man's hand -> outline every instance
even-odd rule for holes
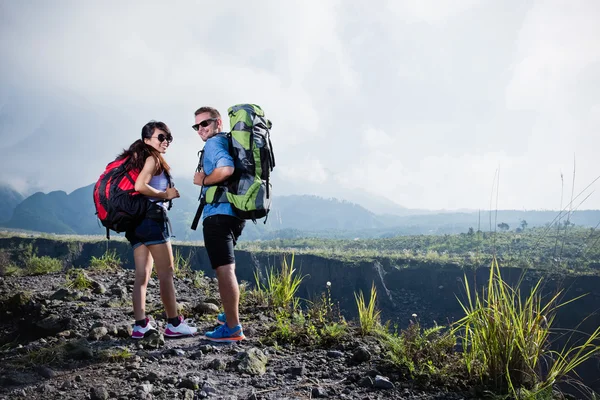
[[[195,185],[202,186],[203,181],[206,176],[204,172],[202,171],[198,172],[195,172],[193,182]]]

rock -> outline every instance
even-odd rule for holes
[[[306,371],[306,367],[303,365],[299,365],[301,366],[293,366],[289,368],[288,368],[287,372],[291,374],[291,375],[295,377],[297,376],[301,376],[305,375]]]
[[[148,336],[143,338],[138,341],[145,349],[152,349],[152,348],[156,349],[161,347],[164,346],[165,342],[164,336],[162,332],[153,332]]]
[[[198,350],[204,354],[206,354],[211,353],[215,351],[215,348],[211,345],[201,345]]]
[[[144,393],[151,393],[153,389],[153,385],[151,384],[145,384],[138,386],[136,389],[139,394],[139,392]]]
[[[184,389],[183,394],[183,400],[194,400],[194,391],[189,389]]]
[[[117,334],[116,336],[120,338],[130,338],[133,330],[132,326],[128,324],[129,325],[122,325],[117,328]]]
[[[103,327],[96,327],[91,329],[88,335],[88,339],[93,340],[98,340],[108,334],[108,331],[106,327],[102,326]]]
[[[45,366],[39,366],[36,368],[36,372],[41,376],[48,379],[54,378],[56,376],[56,372],[49,368]]]
[[[358,363],[365,362],[370,360],[372,356],[368,349],[364,346],[359,346],[354,352],[352,358],[352,360]]]
[[[367,375],[359,380],[358,385],[360,387],[370,388],[373,387],[373,379]]]
[[[256,348],[252,348],[245,352],[240,353],[237,357],[236,366],[237,371],[241,373],[246,373],[250,375],[263,375],[266,371],[266,365],[269,359],[262,352],[262,351]]]
[[[81,339],[65,343],[65,348],[68,358],[79,360],[88,359],[93,359],[93,352],[89,344],[86,339]]]
[[[55,335],[69,328],[70,322],[69,318],[60,317],[59,315],[55,314],[51,314],[43,319],[37,322],[35,325],[41,332],[43,336],[50,336]]]
[[[201,315],[208,314],[218,314],[219,312],[219,308],[216,304],[204,302],[200,302],[194,307],[194,311],[199,314]]]
[[[209,382],[205,382],[202,387],[202,391],[203,391],[208,394],[216,394],[216,390]]]
[[[181,388],[184,388],[194,390],[198,390],[199,388],[199,378],[195,376],[185,378],[180,382],[178,386]]]
[[[102,294],[106,293],[107,290],[105,286],[102,284],[98,282],[94,281],[92,281],[92,288],[94,289],[91,291],[95,294]]]
[[[124,298],[128,297],[128,293],[126,289],[122,287],[118,286],[117,287],[113,287],[111,290],[111,295],[115,296],[119,298]]]
[[[395,387],[393,383],[383,376],[377,375],[374,382],[374,387],[380,389],[392,389]]]
[[[6,300],[2,301],[0,304],[0,310],[5,309],[3,310],[9,311],[15,313],[27,308],[33,305],[32,296],[28,293],[23,291],[19,291]]]
[[[91,400],[106,400],[110,397],[106,388],[102,386],[98,387],[92,387],[90,390],[90,396]]]
[[[54,293],[50,297],[51,300],[71,301],[75,301],[78,300],[81,296],[81,295],[78,291],[64,288],[61,288]]]
[[[344,353],[340,351],[335,350],[331,350],[327,352],[327,357],[332,358],[340,358],[344,357]]]
[[[311,392],[312,398],[325,398],[329,397],[328,393],[324,388],[320,387],[314,387]]]
[[[182,357],[185,356],[186,352],[183,350],[178,348],[174,348],[170,350],[171,354],[178,357]]]
[[[147,382],[153,383],[159,380],[160,378],[160,377],[156,372],[152,371],[151,370],[144,378],[144,380],[149,381]]]
[[[227,364],[224,360],[220,359],[217,358],[217,359],[212,360],[208,365],[209,368],[216,370],[225,370],[227,366]]]

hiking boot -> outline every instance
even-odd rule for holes
[[[168,337],[172,337],[191,336],[197,334],[197,329],[195,325],[191,319],[184,319],[183,316],[179,316],[180,323],[176,326],[170,323],[168,323],[165,329],[164,336]]]
[[[242,328],[241,324],[236,326],[233,328],[229,328],[225,323],[213,331],[204,333],[207,340],[215,342],[223,342],[228,343],[237,342],[245,339]]]
[[[142,326],[135,324],[134,325],[132,331],[131,338],[134,339],[141,339],[143,338],[151,335],[158,332],[156,328],[152,323],[148,317],[145,318],[146,325],[142,327]]]
[[[219,313],[217,317],[217,322],[218,324],[222,325],[226,323],[226,317],[224,311],[223,313]]]

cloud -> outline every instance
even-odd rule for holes
[[[176,139],[166,155],[177,179],[191,179],[202,143],[191,129],[194,111],[202,105],[215,105],[224,115],[230,105],[242,102],[259,103],[273,122],[272,139],[277,160],[274,179],[285,193],[308,193],[347,198],[358,191],[415,208],[487,208],[496,170],[500,168],[500,205],[504,208],[556,208],[561,189],[560,173],[570,174],[576,159],[575,190],[580,190],[600,173],[597,166],[600,120],[600,82],[599,5],[593,1],[570,3],[555,2],[415,1],[382,1],[377,3],[261,0],[243,8],[236,2],[179,2],[167,5],[159,2],[62,2],[58,5],[41,2],[3,3],[0,30],[0,146],[6,154],[3,161],[22,187],[70,190],[91,183],[115,154],[138,137],[140,129],[150,118],[167,122]],[[600,208],[600,196],[589,198],[587,207]],[[57,171],[69,171],[68,179],[61,178]]]

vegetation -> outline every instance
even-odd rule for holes
[[[93,271],[102,272],[107,272],[116,271],[121,268],[121,261],[115,249],[109,250],[107,249],[105,253],[99,258],[92,256],[89,269]]]
[[[326,290],[317,301],[309,302],[305,309],[299,307],[300,301],[295,295],[302,278],[296,275],[292,264],[284,262],[280,270],[271,269],[265,285],[259,285],[258,291],[274,307],[275,317],[267,337],[261,340],[277,347],[282,344],[316,346],[331,345],[358,334],[378,340],[390,364],[401,375],[423,386],[432,384],[453,387],[477,387],[482,391],[488,389],[495,393],[518,399],[534,399],[551,398],[559,382],[566,380],[576,367],[600,352],[600,327],[580,343],[568,345],[558,351],[550,349],[551,335],[556,333],[552,326],[557,309],[579,298],[560,303],[561,290],[544,302],[540,293],[541,279],[524,298],[518,287],[512,288],[502,280],[497,261],[493,260],[487,285],[481,293],[471,294],[469,283],[464,277],[468,302],[462,306],[466,316],[449,327],[435,325],[423,329],[415,313],[408,327],[402,330],[380,322],[380,312],[377,306],[377,291],[373,283],[368,301],[362,292],[354,293],[359,316],[357,323],[349,324],[336,312],[329,293],[330,284],[326,284]]]
[[[274,267],[271,267],[266,276],[266,284],[261,283],[258,275],[254,274],[258,290],[262,297],[266,298],[270,305],[276,308],[281,308],[295,310],[298,308],[299,300],[295,295],[304,277],[293,274],[297,271],[293,268],[294,260],[294,254],[289,264],[284,256],[282,266],[280,271],[276,271]]]
[[[471,230],[464,234],[400,236],[388,238],[351,240],[347,239],[304,238],[240,243],[239,248],[244,250],[280,253],[285,252],[300,254],[311,254],[348,261],[377,259],[385,257],[394,260],[399,266],[418,265],[451,265],[467,268],[474,268],[490,265],[494,257],[508,265],[517,267],[547,269],[558,272],[583,274],[600,273],[600,230],[593,228],[563,227],[558,230],[553,226],[523,229],[527,222],[522,223],[519,231],[485,232]]]
[[[375,308],[377,294],[375,286],[373,282],[371,289],[370,299],[368,305],[365,302],[362,290],[359,295],[355,295],[356,303],[357,303],[360,328],[361,333],[363,336],[372,333],[380,324],[380,311]]]
[[[545,302],[540,294],[541,278],[523,300],[518,285],[513,289],[502,280],[497,261],[493,260],[488,283],[482,294],[476,293],[472,296],[465,275],[465,287],[468,300],[467,304],[461,304],[466,316],[456,324],[454,332],[460,333],[463,344],[465,364],[470,375],[481,379],[501,393],[509,393],[516,397],[518,391],[523,389],[532,394],[551,392],[554,385],[579,365],[600,351],[600,345],[597,344],[600,337],[600,327],[581,344],[555,351],[550,349],[550,337],[553,323],[557,309],[581,297],[565,302],[560,302],[562,291],[558,291],[554,296]],[[541,363],[543,362],[548,370],[542,373]]]
[[[67,273],[66,280],[66,284],[67,288],[79,290],[83,290],[90,289],[93,283],[86,274],[84,270],[80,269],[72,269]]]

